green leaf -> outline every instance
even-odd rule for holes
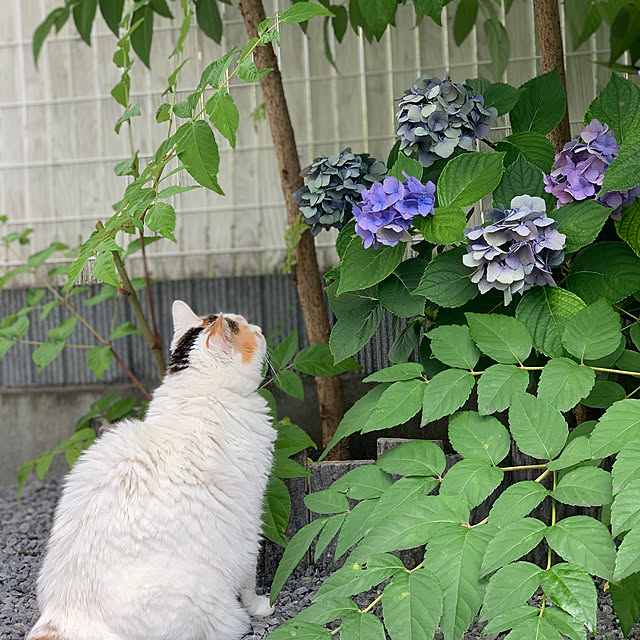
[[[48,330],[48,336],[53,340],[59,341],[63,341],[70,336],[73,332],[77,324],[78,319],[75,317],[70,317],[60,323],[59,327],[52,328]]]
[[[355,602],[348,597],[326,597],[300,612],[295,618],[296,621],[302,621],[320,624],[326,624],[335,620],[342,618],[349,613],[357,612],[359,609]]]
[[[198,25],[207,36],[219,44],[221,43],[223,26],[221,17],[217,5],[217,0],[197,0],[196,5],[196,17]]]
[[[49,451],[44,451],[38,458],[36,462],[35,470],[36,474],[41,481],[44,479],[50,467],[51,463],[53,459],[53,454]]]
[[[509,165],[505,170],[500,183],[493,193],[493,202],[494,206],[502,205],[508,208],[512,199],[525,193],[532,196],[541,197],[547,200],[547,206],[555,206],[555,197],[549,198],[550,194],[547,194],[544,189],[543,174],[541,169],[528,161],[523,154],[519,154],[514,162]]]
[[[616,229],[619,237],[625,241],[638,256],[640,256],[640,202],[636,199],[631,205],[622,209],[621,216],[621,220],[615,222]]]
[[[113,286],[109,285],[102,285],[99,294],[83,301],[83,305],[88,306],[94,306],[102,302],[114,299],[117,295],[117,290]]]
[[[578,312],[574,317],[571,323],[566,325],[562,338],[562,344],[570,353],[582,361],[598,359],[614,352],[620,343],[620,317],[611,307],[608,303],[601,299]]]
[[[504,566],[494,574],[488,582],[481,614],[481,619],[490,619],[506,611],[516,608],[529,600],[540,584],[541,569],[537,566],[528,562],[516,562]]]
[[[401,181],[407,180],[403,173],[404,172],[409,176],[415,177],[419,180],[421,180],[423,170],[423,166],[419,161],[409,157],[403,153],[398,153],[397,158],[387,175],[394,177]]]
[[[634,480],[626,485],[615,498],[611,510],[611,514],[612,534],[617,538],[620,534],[640,526],[640,503],[638,499],[640,492],[640,480]]]
[[[502,363],[523,363],[531,352],[532,341],[527,327],[517,319],[507,316],[495,314],[480,314],[467,312],[465,316],[469,325],[471,336],[481,351],[495,360]]]
[[[520,154],[524,155],[525,159],[546,173],[550,173],[554,159],[554,150],[553,146],[550,142],[543,134],[531,131],[526,132],[514,133],[500,140],[497,144],[497,149],[505,153],[504,164],[508,166],[517,160]]]
[[[615,564],[614,581],[619,582],[640,571],[640,526],[637,526],[626,534],[618,550]]]
[[[0,330],[0,336],[21,338],[26,334],[30,326],[30,322],[27,316],[20,316],[9,325],[1,329]],[[15,316],[11,316],[11,318],[15,318]]]
[[[279,16],[279,23],[291,24],[303,22],[311,19],[317,16],[323,16],[334,17],[334,14],[328,9],[318,4],[310,2],[298,2]]]
[[[271,358],[272,364],[276,371],[279,371],[289,364],[296,353],[299,343],[298,330],[294,329],[279,343],[271,349]]]
[[[612,73],[609,82],[600,92],[590,105],[585,118],[585,124],[595,117],[602,123],[606,123],[615,134],[618,144],[622,144],[640,125],[640,88],[632,82],[623,78],[619,75]]]
[[[521,623],[514,627],[507,637],[510,640],[562,640],[558,632],[546,618],[539,616],[538,617]]]
[[[467,218],[463,208],[456,204],[446,207],[436,207],[432,215],[428,215],[420,218],[414,218],[414,223],[419,229],[426,241],[435,244],[441,244],[443,245],[464,242],[465,238],[463,232],[467,223]]]
[[[391,477],[375,465],[364,465],[351,470],[331,484],[331,489],[345,493],[350,499],[361,500],[379,498],[392,484]]]
[[[294,455],[302,451],[307,448],[316,448],[316,445],[307,433],[297,425],[293,424],[287,419],[284,419],[275,425],[278,435],[275,445],[276,452],[286,457]]]
[[[119,325],[110,333],[109,340],[110,341],[130,335],[135,334],[137,335],[142,333],[142,331],[131,323],[127,321]]]
[[[331,332],[329,345],[334,357],[334,362],[337,363],[354,354],[364,347],[376,331],[382,319],[382,307],[375,301],[369,301],[356,307],[338,319]]]
[[[455,15],[453,27],[454,39],[457,46],[460,46],[468,35],[475,24],[478,10],[478,0],[461,0],[457,8]]]
[[[509,424],[512,435],[521,451],[526,454],[539,459],[551,460],[560,453],[566,442],[568,435],[568,427],[561,413],[543,400],[526,393],[514,396],[512,405],[509,410]]]
[[[285,536],[285,532],[288,524],[291,504],[288,489],[282,480],[272,476],[269,481],[265,494],[264,499],[263,522],[262,531],[266,538],[275,543],[283,547],[287,546],[288,542]]]
[[[511,438],[506,428],[495,418],[487,416],[482,416],[472,411],[454,413],[449,420],[449,439],[454,449],[466,459],[475,459],[491,465],[498,465],[510,451]]]
[[[109,29],[119,38],[119,24],[121,20],[124,6],[124,0],[100,0],[99,3],[101,13]]]
[[[297,374],[290,370],[281,370],[273,379],[275,385],[285,393],[300,400],[304,400],[304,390],[302,381]]]
[[[440,495],[446,495],[459,496],[472,508],[482,503],[499,486],[504,476],[504,472],[485,461],[477,459],[465,459],[456,463],[445,475],[440,487]]]
[[[39,371],[41,371],[58,357],[64,348],[64,342],[44,342],[36,348],[32,354],[32,360],[37,366]]]
[[[61,304],[58,300],[52,300],[43,305],[42,310],[40,316],[41,321],[45,319],[48,316],[52,309]]]
[[[41,48],[51,29],[55,25],[57,34],[69,18],[69,8],[66,6],[56,8],[48,14],[44,21],[38,25],[33,34],[32,46],[34,61],[37,67],[38,58]]]
[[[377,40],[380,40],[387,27],[394,22],[395,13],[397,8],[397,0],[359,0],[359,13]]]
[[[298,564],[311,545],[315,537],[325,525],[327,518],[321,518],[312,521],[297,532],[291,539],[285,550],[281,561],[276,571],[271,587],[270,602],[274,603],[284,584],[289,576]]]
[[[470,529],[463,527],[456,527],[449,535],[436,537],[429,542],[425,556],[425,564],[437,577],[443,592],[443,614],[440,623],[440,628],[446,640],[460,639],[471,624],[481,605],[485,589],[485,582],[480,580],[480,569],[482,558],[492,531],[482,527]]]
[[[141,116],[140,104],[135,104],[134,106],[124,112],[116,122],[114,126],[114,130],[118,135],[122,125],[122,124],[131,120],[132,117]]]
[[[175,135],[176,147],[176,153],[188,172],[199,184],[220,194],[225,195],[217,181],[217,177],[219,165],[219,153],[213,132],[208,124],[202,120],[197,120],[193,122],[187,122],[180,126]]]
[[[640,400],[626,399],[615,403],[609,408],[601,418],[591,434],[590,439],[592,454],[595,459],[600,459],[619,452],[628,443],[640,438]]]
[[[636,480],[640,480],[640,440],[633,440],[625,445],[617,456],[612,469],[613,487],[613,493],[617,495],[628,483]]]
[[[546,134],[553,130],[562,119],[566,109],[566,98],[563,84],[556,69],[536,77],[522,85],[525,90],[515,107],[511,110],[510,117],[511,126],[514,132],[526,132],[531,131]]]
[[[426,385],[423,379],[417,380],[406,380],[393,383],[383,392],[376,409],[362,428],[363,433],[395,426],[406,422],[419,412],[422,406]]]
[[[443,611],[442,591],[436,578],[427,568],[423,567],[408,573],[402,572],[394,576],[383,592],[382,605],[385,625],[392,640],[431,640],[438,626]]]
[[[59,242],[53,242],[46,248],[30,256],[27,261],[28,265],[33,268],[38,268],[55,252],[67,249],[67,245]]]
[[[424,314],[425,299],[423,296],[415,296],[411,294],[418,284],[426,266],[426,261],[416,258],[402,262],[397,269],[378,285],[378,298],[383,306],[399,317],[410,317]]]
[[[588,396],[595,383],[595,371],[589,367],[581,366],[566,358],[554,358],[545,365],[541,374],[538,389],[538,397],[562,412],[570,410],[583,398]]]
[[[510,54],[510,43],[508,33],[503,25],[496,19],[490,18],[484,22],[483,27],[492,62],[494,77],[499,80],[506,69]]]
[[[145,5],[134,11],[130,24],[134,24],[142,20],[138,27],[134,29],[130,36],[131,45],[135,52],[146,67],[150,68],[150,55],[153,33],[153,11],[150,5]]]
[[[615,612],[619,620],[621,628],[625,636],[628,636],[635,623],[640,619],[640,573],[636,573],[618,583],[610,583],[611,598],[613,603]]]
[[[236,143],[236,134],[239,123],[239,115],[238,110],[231,96],[226,89],[221,89],[215,93],[206,103],[206,110],[209,117],[216,128],[229,142],[231,147],[235,149]],[[215,0],[212,2],[215,6]]]
[[[421,364],[417,363],[404,363],[394,365],[380,370],[364,378],[363,382],[393,382],[407,380],[411,380],[422,376],[423,372],[423,368]]]
[[[462,407],[469,397],[475,384],[475,379],[469,372],[458,369],[449,369],[439,373],[429,381],[424,391],[421,426],[439,419],[452,413]]]
[[[340,629],[340,637],[344,640],[385,640],[385,634],[383,625],[377,617],[370,613],[364,613],[357,612],[346,615]]]
[[[357,235],[350,242],[341,261],[341,276],[337,294],[367,288],[383,280],[397,268],[403,257],[405,247],[404,243],[399,243],[394,247],[380,245],[377,249],[371,248],[365,249],[361,238]]]
[[[441,306],[448,307],[460,307],[478,294],[477,286],[469,280],[473,270],[465,266],[462,262],[462,256],[466,254],[466,247],[458,247],[449,251],[445,251],[432,260],[427,267],[417,287],[413,293],[423,296]]]
[[[482,576],[494,571],[525,555],[535,548],[543,538],[547,526],[537,518],[525,517],[525,518],[513,520],[508,524],[500,529],[491,539],[488,545],[482,561]]]
[[[585,626],[575,618],[556,606],[549,606],[545,608],[544,618],[552,624],[555,629],[572,640],[587,640]]]
[[[489,514],[489,523],[502,528],[510,524],[511,522],[527,515],[541,503],[547,495],[546,489],[539,483],[532,481],[520,481],[508,487],[498,498],[492,507]]]
[[[611,381],[603,380],[596,380],[593,388],[589,395],[581,401],[585,406],[595,408],[607,408],[616,402],[622,400],[626,397],[626,390],[619,384]]]
[[[105,345],[103,346],[97,346],[93,347],[87,351],[86,359],[87,365],[91,371],[95,374],[98,379],[102,380],[104,374],[110,366],[113,360],[113,353],[110,346]]]
[[[83,0],[73,7],[73,14],[74,22],[78,31],[83,40],[90,46],[91,44],[91,31],[97,7],[97,0]]]
[[[529,383],[529,375],[527,371],[512,365],[497,364],[491,366],[480,376],[477,389],[478,395],[478,407],[481,414],[486,415],[507,409],[511,404],[514,396],[525,392]]]
[[[318,560],[329,544],[333,540],[340,529],[346,517],[347,513],[343,513],[333,516],[328,519],[319,536],[315,546],[314,555],[314,562],[318,563]]]
[[[376,409],[380,397],[387,387],[384,383],[375,387],[356,402],[345,414],[329,444],[318,460],[322,461],[339,440],[359,431]]]
[[[452,367],[464,368],[473,370],[480,357],[480,353],[471,338],[470,332],[467,326],[451,325],[446,325],[438,327],[427,334],[431,341],[431,349],[433,356],[442,362]]]
[[[529,606],[523,606],[496,616],[490,621],[483,630],[483,634],[494,633],[499,633],[518,626],[522,623],[528,620],[539,617],[540,608]]]
[[[413,440],[394,447],[381,455],[378,459],[376,465],[388,473],[409,476],[441,476],[445,468],[446,460],[441,448],[431,441],[425,440]]]
[[[176,222],[176,216],[174,208],[170,204],[162,202],[157,202],[150,207],[145,220],[146,226],[153,231],[160,233],[164,237],[176,243],[176,239],[173,233]]]
[[[612,503],[612,481],[610,472],[590,465],[575,468],[563,475],[557,485],[556,489],[549,493],[561,503],[584,507],[591,506],[599,506]]]
[[[331,376],[338,375],[347,371],[351,371],[362,370],[361,366],[350,357],[334,365],[334,359],[331,353],[329,345],[324,343],[318,343],[309,346],[299,352],[296,356],[293,364],[294,368],[309,375],[318,376]]]
[[[610,210],[593,200],[586,199],[582,201],[575,201],[560,207],[551,214],[557,223],[556,229],[567,236],[565,250],[568,253],[574,252],[583,247],[592,243],[596,238],[610,214]]]
[[[382,518],[384,514],[373,517],[379,501],[375,500],[364,500],[360,502],[346,515],[344,523],[340,531],[336,545],[335,558],[336,560],[342,556],[346,551],[362,539],[362,538],[371,528],[374,524]]]
[[[502,176],[502,163],[504,154],[492,152],[476,152],[461,155],[449,161],[440,175],[437,185],[438,198],[440,206],[445,207],[456,205],[460,207],[470,206],[490,193],[499,183]]]
[[[268,635],[269,640],[289,640],[294,637],[298,640],[331,640],[332,637],[326,629],[319,624],[301,621],[300,623],[297,619],[292,619],[287,621],[277,629]]]
[[[557,459],[547,464],[547,469],[554,470],[565,469],[581,462],[592,459],[591,449],[588,437],[584,436],[578,436],[570,440],[569,439],[565,448]],[[570,437],[574,435],[575,430],[571,433]]]
[[[389,361],[393,363],[402,363],[407,362],[418,346],[420,335],[420,322],[416,319],[408,324],[398,335],[396,335],[387,355]]]
[[[583,299],[587,304],[603,298],[611,304],[615,304],[640,289],[640,260],[628,246],[619,242],[598,242],[583,249],[572,261],[567,280],[568,289]]]
[[[31,459],[22,466],[18,472],[18,481],[17,500],[20,501],[21,494],[25,483],[27,478],[32,470],[33,470],[37,463],[36,459]]]
[[[516,88],[508,84],[498,82],[490,85],[481,92],[484,98],[485,107],[495,107],[498,112],[498,116],[506,115],[515,105],[524,91],[522,88]],[[519,191],[516,195],[522,195],[525,191]],[[530,192],[526,191],[529,195],[538,195]]]
[[[304,504],[312,511],[321,514],[330,514],[343,513],[349,509],[349,505],[347,497],[342,493],[334,489],[329,489],[308,494],[304,498]]]
[[[616,556],[614,543],[606,526],[597,520],[587,516],[572,516],[563,519],[547,529],[545,536],[550,547],[564,559],[578,565],[591,574],[596,575],[606,580],[612,580]]]

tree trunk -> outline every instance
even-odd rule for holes
[[[279,168],[282,190],[285,201],[289,225],[294,225],[299,214],[298,206],[293,202],[293,192],[304,185],[300,174],[300,165],[292,126],[275,53],[271,44],[256,48],[253,55],[257,69],[272,68],[271,72],[261,78],[260,82]],[[330,330],[325,300],[317,260],[313,238],[308,230],[303,233],[295,252],[296,265],[292,272],[304,318],[309,343],[328,343]],[[319,408],[322,427],[322,446],[326,447],[336,430],[344,414],[344,404],[341,381],[338,376],[326,378],[316,378]],[[249,38],[256,37],[259,23],[266,19],[262,0],[240,0],[239,4]],[[332,459],[344,459],[348,457],[348,443],[343,441],[332,450]]]
[[[563,47],[558,4],[558,0],[533,0],[541,61],[541,70],[544,74],[557,68],[561,80],[567,95],[565,70],[563,52]],[[567,103],[567,109],[562,119],[555,129],[549,133],[549,138],[557,153],[561,151],[565,143],[571,139]]]

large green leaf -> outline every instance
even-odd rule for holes
[[[517,160],[521,153],[528,161],[546,173],[551,171],[554,158],[554,150],[552,145],[545,135],[537,132],[522,132],[518,133],[514,133],[500,140],[497,144],[497,148],[505,154],[504,164],[508,166]]]
[[[463,325],[446,325],[435,328],[426,335],[431,339],[431,349],[433,356],[442,362],[452,367],[466,368],[472,370],[477,363],[481,355],[475,344],[472,340],[468,327]]]
[[[402,262],[395,271],[379,284],[378,295],[381,304],[395,315],[401,317],[410,317],[424,314],[425,297],[419,295],[415,296],[411,294],[418,284],[427,264],[424,260],[416,258]]]
[[[330,635],[329,631],[319,624],[292,619],[287,621],[277,629],[268,635],[269,640],[289,640],[294,637],[298,640],[329,640],[334,637]]]
[[[522,85],[525,90],[510,113],[510,122],[514,132],[521,132],[532,131],[547,134],[560,122],[566,110],[566,98],[563,84],[556,69],[536,77]]]
[[[453,26],[453,31],[455,43],[459,47],[471,31],[475,24],[478,11],[478,0],[461,0],[456,11]]]
[[[340,637],[344,640],[385,640],[385,634],[383,625],[377,617],[370,613],[366,613],[355,612],[346,615],[340,628]]]
[[[539,617],[540,608],[530,606],[521,606],[497,615],[491,619],[483,630],[484,634],[493,633],[500,633],[522,624],[524,622]]]
[[[629,483],[635,480],[640,480],[640,439],[627,442],[618,455],[612,469],[613,487],[613,491],[614,495],[618,493]]]
[[[86,358],[86,362],[88,367],[96,376],[100,380],[101,380],[113,361],[113,353],[110,346],[106,345],[103,346],[99,345],[93,347],[87,351]]]
[[[618,550],[616,558],[614,575],[613,578],[615,582],[619,582],[640,571],[640,526],[637,526],[626,534]]]
[[[516,317],[527,326],[532,336],[534,347],[542,353],[550,357],[559,357],[566,354],[561,341],[565,326],[586,305],[578,296],[561,288],[544,286],[534,288],[523,297],[516,310]]]
[[[371,499],[380,497],[393,484],[390,476],[383,471],[377,465],[364,465],[351,470],[331,484],[331,488],[338,491],[345,492],[349,498],[357,500]]]
[[[561,477],[555,490],[549,493],[561,503],[584,507],[591,506],[599,506],[612,503],[612,480],[609,472],[594,466],[589,465],[579,467],[569,471]]]
[[[510,406],[514,395],[526,392],[529,382],[529,372],[513,365],[496,364],[488,368],[480,377],[478,384],[478,407],[481,414],[488,414],[504,410]]]
[[[571,253],[593,242],[596,238],[610,214],[610,210],[593,200],[585,200],[572,202],[557,209],[550,214],[557,223],[557,230],[566,235],[566,241],[565,252]]]
[[[299,400],[304,400],[304,388],[301,378],[294,372],[290,370],[282,370],[274,376],[273,380],[276,387],[285,393]]]
[[[598,300],[576,314],[571,323],[566,325],[562,337],[562,343],[568,352],[581,360],[594,360],[608,355],[615,351],[620,342],[620,317],[605,300]]]
[[[40,344],[32,353],[32,360],[37,366],[39,371],[41,371],[55,360],[61,353],[64,347],[64,342],[53,342],[47,341]]]
[[[640,438],[640,400],[632,399],[625,399],[613,404],[605,413],[599,421],[590,436],[590,442],[593,458],[600,459],[619,452],[628,443]]]
[[[537,546],[544,536],[546,525],[536,518],[526,517],[520,519],[516,519],[499,530],[492,538],[488,545],[482,561],[482,576],[490,573],[520,558]]]
[[[222,20],[217,5],[217,0],[198,0],[196,4],[196,17],[199,27],[209,38],[213,39],[216,43],[220,44],[222,36]]]
[[[405,380],[411,380],[422,376],[423,372],[423,368],[421,364],[411,362],[407,363],[396,364],[386,368],[377,371],[364,378],[363,382],[395,382]]]
[[[470,277],[474,270],[467,267],[462,263],[462,256],[466,254],[466,247],[458,247],[448,251],[443,252],[431,261],[425,270],[419,284],[413,293],[423,296],[441,306],[448,307],[460,307],[478,294],[477,286],[471,282]]]
[[[615,222],[616,229],[620,237],[632,248],[636,255],[640,256],[640,202],[636,199],[631,205],[622,209],[621,216],[621,220]]]
[[[459,496],[472,508],[484,502],[500,484],[504,476],[504,472],[500,469],[483,460],[473,459],[463,459],[455,464],[452,468],[447,471],[440,486],[440,495],[446,495]]]
[[[307,494],[304,498],[304,503],[307,508],[316,513],[323,514],[333,514],[346,512],[349,508],[349,503],[347,497],[341,492],[334,489],[328,489]]]
[[[446,462],[445,455],[439,446],[428,440],[413,440],[394,447],[381,455],[378,459],[376,464],[382,469],[388,473],[406,476],[441,476],[445,468]]]
[[[119,24],[121,20],[124,6],[124,0],[100,0],[99,3],[101,13],[109,29],[119,38]]]
[[[535,618],[527,620],[513,627],[512,631],[505,637],[509,640],[561,640],[561,636],[552,624],[545,618],[545,617],[539,616]]]
[[[500,79],[506,69],[510,55],[510,42],[507,30],[499,20],[492,16],[483,22],[483,28],[491,59],[493,72],[496,79]]]
[[[640,175],[640,157],[637,153],[638,146],[640,143],[640,126],[626,137],[620,148],[616,157],[605,172],[601,189],[601,193],[606,193],[610,191],[631,189],[638,185],[638,175]]]
[[[436,207],[432,215],[420,218],[418,217],[414,218],[414,223],[419,229],[423,236],[424,240],[431,243],[444,245],[458,243],[465,240],[463,233],[467,222],[467,217],[464,210],[461,206],[455,204],[447,207]]]
[[[288,541],[285,536],[290,514],[291,504],[288,489],[281,479],[272,476],[269,480],[264,499],[263,520],[262,531],[266,538],[275,543],[286,548]]]
[[[394,576],[391,582],[384,590],[382,600],[383,613],[385,625],[392,640],[432,640],[435,631],[439,624],[443,608],[442,591],[436,577],[426,568],[422,567],[409,573],[402,572]]]
[[[379,500],[362,500],[348,512],[339,533],[336,545],[335,556],[336,561],[339,558],[350,548],[359,542],[362,538],[382,516],[378,517],[374,517],[374,511]]]
[[[527,160],[523,154],[519,154],[516,160],[507,167],[500,183],[493,193],[493,206],[503,205],[505,208],[509,208],[512,199],[525,193],[531,196],[541,197],[546,200],[548,207],[555,205],[555,198],[546,192],[544,188],[543,173],[541,169]]]
[[[626,637],[628,636],[632,628],[640,618],[640,573],[636,573],[617,583],[610,583],[611,598],[614,606],[615,612],[620,622],[621,628]]]
[[[174,208],[170,204],[162,202],[158,202],[151,205],[145,218],[145,223],[148,228],[159,233],[164,237],[176,243],[176,239],[173,232],[176,224],[176,214]]]
[[[498,465],[509,453],[511,441],[508,431],[496,418],[480,415],[476,412],[469,411],[456,413],[449,419],[449,439],[454,449],[466,459],[476,459],[491,465]]]
[[[437,185],[437,190],[439,205],[443,207],[454,205],[461,207],[470,206],[490,193],[499,183],[502,176],[502,162],[504,154],[492,152],[476,152],[461,155],[449,161],[440,175]]]
[[[502,363],[522,363],[529,356],[532,346],[531,336],[527,328],[523,323],[512,317],[496,314],[482,314],[466,312],[465,315],[470,328],[471,336],[481,351],[495,360]]]
[[[539,459],[551,460],[560,453],[566,442],[568,435],[568,427],[561,413],[543,400],[529,394],[525,393],[514,397],[513,402],[509,410],[509,424],[511,432],[520,450],[524,453]]]
[[[602,298],[611,304],[615,304],[640,289],[640,260],[629,246],[619,242],[598,242],[583,249],[572,261],[567,280],[567,288],[588,303],[594,302]]]
[[[294,619],[297,621],[301,621],[319,624],[325,624],[344,617],[346,614],[358,611],[358,607],[354,601],[346,597],[342,596],[340,597],[327,597],[314,604],[300,612]]]
[[[318,537],[315,547],[314,554],[314,562],[317,562],[329,544],[335,537],[339,531],[345,520],[347,513],[345,512],[333,516],[329,518]]]
[[[203,120],[197,120],[193,122],[187,122],[180,126],[175,135],[176,153],[188,172],[199,184],[220,194],[224,194],[217,180],[220,159],[215,137],[208,123]]]
[[[570,516],[559,521],[553,526],[546,530],[545,536],[550,547],[564,559],[578,565],[591,574],[596,575],[606,580],[612,580],[616,555],[614,543],[606,526],[596,519],[586,516]]]
[[[544,618],[552,624],[555,629],[572,640],[587,640],[587,636],[585,627],[582,623],[559,607],[557,606],[546,606],[544,614]]]
[[[207,102],[206,107],[207,113],[211,121],[219,132],[228,140],[231,147],[235,149],[236,143],[236,134],[239,123],[239,115],[238,110],[231,96],[226,89],[217,91]],[[215,2],[211,3],[215,6]]]
[[[626,485],[615,498],[611,510],[611,516],[612,534],[617,537],[621,533],[628,531],[636,527],[640,526],[640,480],[634,480]]]
[[[327,8],[312,2],[299,2],[285,11],[279,16],[279,22],[287,24],[293,24],[303,22],[311,19],[317,16],[322,16],[333,17],[333,13]]]
[[[547,490],[538,482],[526,480],[515,483],[508,487],[497,499],[490,511],[488,519],[490,523],[502,528],[510,524],[513,520],[526,516],[544,500],[547,496]]]
[[[383,392],[376,409],[363,427],[363,433],[395,426],[399,424],[404,424],[421,410],[426,387],[425,382],[420,379],[395,382]]]
[[[480,608],[485,590],[485,581],[480,580],[480,568],[483,555],[493,532],[485,526],[471,529],[460,527],[453,529],[449,535],[435,537],[429,542],[425,556],[425,564],[436,576],[441,586],[443,594],[443,614],[440,623],[440,628],[446,640],[458,640],[469,627]]]
[[[377,301],[370,300],[357,305],[349,312],[339,318],[331,332],[329,344],[334,357],[334,363],[338,363],[362,349],[371,338],[380,324],[383,313],[382,308]]]
[[[533,594],[540,584],[541,568],[529,562],[514,562],[499,569],[491,578],[487,586],[481,615],[481,619],[490,619],[497,615],[518,607],[525,603]]]
[[[153,35],[153,9],[148,5],[139,8],[134,12],[131,21],[132,25],[142,21],[131,34],[130,39],[132,47],[142,62],[149,68],[150,64],[150,53]]]
[[[588,396],[595,382],[595,371],[589,367],[577,365],[574,361],[564,358],[554,358],[545,365],[540,376],[538,391],[538,396],[560,411],[567,411],[572,408],[583,398]]]
[[[475,379],[469,372],[459,369],[448,369],[437,374],[428,383],[424,391],[421,426],[439,419],[452,413],[462,407],[468,399],[475,384]]]
[[[508,84],[498,82],[488,86],[482,93],[486,107],[492,106],[496,108],[499,116],[508,113],[518,101],[520,96],[523,92],[523,88],[516,88]],[[520,195],[526,191],[520,191],[517,195]]]
[[[334,365],[334,359],[328,344],[324,343],[316,343],[303,349],[296,355],[292,366],[303,373],[314,376],[334,376],[349,371],[361,370],[363,368],[350,357]]]
[[[584,461],[592,459],[591,449],[588,437],[584,436],[578,436],[567,441],[566,446],[559,457],[555,460],[547,464],[547,468],[551,470],[556,470],[565,469]],[[575,429],[570,435],[571,438],[576,430]]]
[[[405,247],[404,243],[398,243],[395,247],[380,245],[377,249],[373,248],[365,249],[362,240],[358,235],[351,239],[341,260],[340,283],[337,291],[338,295],[346,292],[364,289],[380,282],[389,276],[399,265],[402,259]]]
[[[621,385],[615,382],[606,380],[601,380],[597,379],[591,392],[581,403],[588,407],[607,409],[616,402],[622,400],[626,397],[626,391]]]

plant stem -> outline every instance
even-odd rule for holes
[[[366,613],[372,609],[382,598],[384,594],[381,594],[375,598],[365,609],[359,611],[360,614]]]
[[[14,340],[17,344],[38,345],[46,344],[41,341],[26,340],[20,339],[22,338],[18,338]],[[94,345],[85,345],[69,344],[65,344],[65,348],[82,349],[91,349]]]
[[[505,471],[514,471],[532,469],[546,469],[546,464],[535,464],[533,465],[524,465],[508,467],[497,467]]]
[[[533,481],[537,482],[542,482],[551,472],[551,470],[547,469],[539,476]]]
[[[125,372],[140,391],[149,402],[152,398],[151,395],[145,388],[138,379],[133,373],[126,365],[115,351],[111,345],[109,345],[114,357],[118,363]]]

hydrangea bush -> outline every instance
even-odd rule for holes
[[[483,632],[513,639],[583,640],[597,628],[597,580],[605,581],[625,635],[637,621],[640,597],[640,276],[640,202],[634,199],[638,182],[640,87],[615,74],[589,107],[580,139],[569,143],[556,157],[546,136],[561,119],[565,106],[547,97],[559,91],[555,71],[516,88],[475,79],[462,84],[421,78],[399,101],[398,143],[388,159],[389,176],[362,190],[335,244],[341,264],[326,275],[328,296],[336,319],[329,342],[335,363],[354,355],[373,337],[385,313],[393,316],[397,337],[389,352],[390,365],[364,379],[374,387],[350,408],[321,460],[342,437],[396,427],[419,415],[426,436],[392,448],[374,464],[352,470],[327,489],[307,496],[306,504],[317,516],[290,539],[272,586],[272,600],[313,542],[317,559],[335,537],[335,557],[342,565],[323,584],[311,606],[270,635],[271,640],[296,638],[330,639],[339,629],[341,638],[432,639],[438,628],[446,640],[459,640],[477,616],[488,623]],[[478,146],[496,115],[508,115],[513,133],[494,144]],[[434,422],[448,421],[447,451],[461,456],[447,471],[444,450],[428,439]],[[417,564],[392,554],[427,545]],[[377,595],[362,608],[351,598],[378,585]],[[482,200],[491,197],[493,208],[478,216]],[[450,159],[433,166],[434,157]]]

